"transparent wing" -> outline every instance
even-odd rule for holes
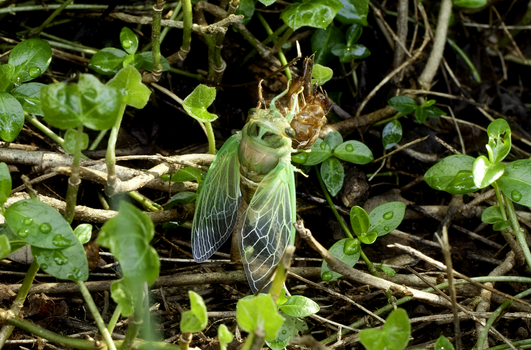
[[[215,158],[206,176],[196,204],[196,210],[192,228],[192,248],[194,260],[199,263],[209,258],[231,235],[237,220],[237,214],[240,201],[240,179],[238,153],[238,149],[241,137],[237,134],[228,139]]]
[[[279,262],[288,244],[293,242],[294,236],[293,224],[295,216],[295,202],[294,179],[292,167],[288,160],[281,163],[263,179],[246,212],[242,230],[242,238],[240,242],[240,251],[247,279],[252,289],[255,293],[266,280],[270,272]]]

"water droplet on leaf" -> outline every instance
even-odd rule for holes
[[[282,333],[283,334],[287,334],[287,330],[282,330],[281,334]]]
[[[79,268],[75,267],[74,266],[73,270],[74,271],[66,276],[70,279],[78,280],[80,279],[82,275],[82,271]]]
[[[20,228],[17,233],[17,234],[20,238],[24,238],[28,237],[29,233],[29,230],[28,230],[24,228]]]
[[[357,239],[350,238],[345,241],[343,249],[343,253],[346,255],[353,255],[359,252],[360,248],[360,241]]]
[[[64,265],[68,263],[68,258],[63,255],[61,251],[57,250],[55,250],[54,253],[54,258],[53,256],[54,262],[58,265]]]
[[[516,190],[513,190],[511,193],[511,197],[513,201],[518,202],[521,200],[522,196],[520,192]]]
[[[29,73],[30,77],[35,78],[39,77],[41,74],[41,69],[37,67],[32,67],[29,69]]]
[[[31,225],[33,223],[33,219],[31,218],[28,218],[24,219],[24,224],[27,225]]]
[[[345,146],[345,150],[348,152],[350,152],[354,151],[354,147],[350,144],[348,144]]]
[[[42,223],[44,224],[41,224],[39,229],[42,233],[46,233],[45,234],[50,232],[51,230],[51,225],[47,223]]]
[[[41,264],[40,267],[41,269],[46,270],[48,267],[48,265],[46,264]]]
[[[326,146],[327,146],[326,142],[322,142],[320,145],[320,147],[322,150],[326,150]]]
[[[71,244],[71,240],[67,239],[62,235],[60,234],[56,234],[58,235],[55,235],[52,241],[53,244],[58,247],[63,248],[69,247]]]
[[[390,228],[388,226],[384,226],[384,230],[388,232],[390,231]]]
[[[134,43],[130,40],[125,40],[123,41],[122,42],[122,46],[127,49],[128,47],[129,49],[132,45]]]
[[[391,210],[390,212],[386,212],[383,216],[384,219],[389,220],[393,218],[394,214]]]
[[[322,273],[321,278],[323,281],[330,281],[333,277],[333,275],[331,271],[324,271],[326,272]]]

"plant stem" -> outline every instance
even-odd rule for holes
[[[264,46],[266,45],[274,39],[276,38],[286,30],[290,27],[286,24],[284,24],[280,27],[270,35],[262,42],[261,42]],[[244,59],[240,66],[242,66],[251,58],[257,53],[257,49],[253,49]]]
[[[141,79],[145,82],[158,82],[162,74],[163,68],[161,64],[160,41],[161,24],[162,12],[164,8],[165,0],[157,0],[157,3],[153,6],[154,14],[153,14],[151,42],[152,46],[152,50],[153,68],[152,72],[145,76]]]
[[[16,12],[39,11],[43,11],[43,6],[39,5],[33,5],[31,6],[26,6],[12,7],[0,8],[0,14],[7,13]],[[79,4],[73,4],[67,6],[66,10],[106,10],[108,7],[108,5],[101,5]],[[149,10],[152,6],[116,6],[115,10],[122,10],[126,9],[131,10]],[[63,5],[52,4],[47,5],[50,10],[54,10],[59,8]],[[167,7],[172,7],[178,5],[174,2]]]
[[[33,281],[39,269],[39,265],[37,263],[35,259],[30,266],[26,274],[20,289],[14,301],[10,310],[14,316],[17,316],[22,308]],[[1,350],[10,336],[15,326],[10,324],[6,325],[3,325],[0,331],[0,348]]]
[[[83,125],[79,125],[77,129],[74,156],[72,167],[71,174],[68,181],[68,186],[66,198],[66,205],[64,217],[67,222],[72,223],[75,211],[75,207],[77,200],[77,195],[79,187],[81,180],[79,174],[80,167],[81,149],[83,134]]]
[[[121,315],[121,307],[118,303],[111,318],[107,326],[107,329],[111,335],[114,330],[114,328],[118,320]]]
[[[185,332],[181,334],[180,341],[179,346],[180,344],[180,350],[188,350],[190,342],[192,341],[193,335],[191,332]]]
[[[64,139],[60,137],[54,132],[46,126],[40,122],[37,118],[32,115],[25,112],[25,120],[28,121],[38,129],[45,135],[50,138],[57,143],[62,146],[64,142]]]
[[[107,172],[108,176],[106,190],[107,195],[112,196],[119,184],[119,179],[117,178],[115,166],[116,162],[115,155],[115,149],[120,125],[122,120],[126,105],[123,103],[118,117],[114,125],[111,130],[111,133],[109,137],[107,148],[106,158]]]
[[[531,252],[525,238],[525,233],[520,226],[516,214],[513,203],[507,196],[504,192],[503,197],[505,202],[505,206],[507,210],[507,213],[509,217],[509,221],[511,222],[513,233],[516,237],[521,247],[527,263],[531,268]]]
[[[215,155],[216,153],[215,137],[211,123],[212,122],[205,122],[205,127],[207,131],[207,136],[209,144],[209,154],[211,154]]]
[[[107,133],[108,132],[108,128],[107,130],[104,130],[100,131],[98,135],[89,148],[90,151],[95,150],[98,146]]]
[[[183,38],[182,45],[178,53],[180,60],[184,61],[187,55],[190,50],[191,44],[192,20],[192,7],[191,0],[181,0],[183,7]]]
[[[98,52],[98,49],[91,47],[79,44],[79,43],[74,42],[43,32],[39,34],[44,37],[46,37],[60,43],[62,43],[71,47],[77,48],[83,50],[82,52],[89,53],[93,55]]]
[[[472,74],[477,83],[481,83],[482,81],[479,73],[474,65],[469,58],[465,53],[452,39],[448,38],[447,37],[447,41],[450,46],[461,56],[471,71]]]
[[[132,191],[128,193],[131,198],[132,198],[139,203],[146,209],[152,212],[156,212],[161,211],[164,209],[162,207],[148,198],[144,196],[137,191]]]
[[[168,71],[174,73],[185,76],[189,77],[194,78],[200,81],[203,80],[203,76],[200,74],[196,74],[181,70],[171,67]]]
[[[262,13],[257,12],[256,15],[260,21],[269,36],[273,34],[273,32],[271,28],[265,19],[261,14]],[[293,32],[294,31],[291,28],[287,29],[280,41],[280,45],[282,45],[287,41]],[[282,64],[282,65],[286,65],[288,63],[286,58],[281,48],[280,48],[277,54]],[[292,77],[288,66],[285,71],[286,76],[288,80]],[[277,44],[278,40],[277,41],[274,37],[273,39],[273,43]]]
[[[130,316],[129,319],[128,326],[124,341],[120,347],[120,350],[130,350],[132,347],[138,334],[139,334],[140,328],[143,322],[144,310],[142,302],[142,298],[137,295],[137,299],[135,303],[135,310],[134,315]],[[138,294],[142,296],[142,293]]]
[[[56,16],[70,4],[73,0],[65,0],[61,5],[61,6],[54,11],[38,28],[30,33],[32,35],[36,35],[40,33]]]
[[[105,342],[107,344],[108,350],[117,350],[112,340],[109,332],[105,326],[104,322],[90,293],[85,285],[82,281],[75,281],[79,288],[82,294],[84,299],[88,306],[90,311]]]

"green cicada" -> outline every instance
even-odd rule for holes
[[[230,237],[238,222],[238,207],[246,208],[237,229],[239,250],[248,282],[253,291],[257,291],[267,280],[269,273],[279,262],[288,244],[293,244],[295,232],[292,224],[295,219],[295,188],[293,170],[291,163],[292,139],[296,134],[289,124],[293,118],[295,107],[285,117],[276,109],[275,101],[289,91],[287,90],[272,100],[268,109],[257,108],[250,111],[247,122],[242,131],[228,139],[216,156],[206,176],[198,197],[192,229],[192,248],[195,261],[199,263],[207,259]]]

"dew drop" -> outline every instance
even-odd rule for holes
[[[391,210],[390,212],[386,212],[383,216],[384,219],[389,220],[393,218],[394,214]]]
[[[58,247],[63,248],[69,247],[71,244],[71,240],[67,239],[62,235],[60,234],[56,234],[58,235],[55,235],[52,241],[53,244]]]
[[[68,274],[68,278],[74,279],[75,280],[79,280],[82,276],[82,272],[79,268],[75,267],[74,266],[72,273]]]
[[[326,146],[327,146],[326,142],[322,142],[320,145],[320,147],[322,150],[326,150]]]
[[[132,45],[134,43],[130,40],[125,40],[123,41],[122,42],[122,46],[127,49],[128,47],[129,49]]]
[[[321,274],[321,279],[324,281],[330,281],[333,277],[333,275],[331,271],[325,271],[325,272]]]
[[[24,224],[29,226],[30,225],[33,223],[33,219],[31,218],[28,218],[24,219]]]
[[[41,269],[46,270],[48,267],[48,265],[46,264],[41,264],[40,267]]]
[[[511,197],[513,201],[518,202],[521,200],[522,196],[522,195],[519,191],[515,190],[514,189],[511,193]]]
[[[345,241],[343,249],[343,253],[346,255],[353,255],[359,252],[360,248],[360,241],[357,239],[350,238]]]
[[[68,263],[68,258],[63,255],[61,251],[55,249],[53,259],[56,264],[59,265],[64,265]]]
[[[17,234],[20,238],[24,238],[28,237],[29,234],[29,230],[24,228],[20,228],[17,233]]]
[[[35,78],[39,77],[41,74],[41,69],[37,67],[32,67],[29,69],[29,73],[30,77]]]
[[[348,152],[352,152],[354,151],[354,147],[350,144],[348,144],[345,146],[345,150]]]
[[[287,334],[287,330],[282,330],[281,334],[282,333],[283,334]]]
[[[390,231],[390,228],[388,226],[384,226],[384,230],[388,232]]]
[[[39,229],[41,232],[46,234],[50,232],[51,230],[51,225],[47,223],[44,223],[40,225]]]

